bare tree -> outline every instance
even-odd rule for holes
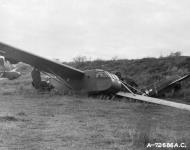
[[[169,57],[178,57],[182,55],[182,52],[181,51],[177,51],[175,52],[171,52],[169,55]]]
[[[79,67],[84,64],[84,62],[88,61],[87,60],[87,57],[85,56],[78,56],[74,58],[73,57],[73,61],[76,67]]]

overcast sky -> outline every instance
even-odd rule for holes
[[[110,59],[116,56],[120,58],[126,58],[130,59],[134,58],[151,57],[157,57],[161,55],[166,55],[173,51],[181,51],[183,55],[190,55],[190,0],[0,0],[0,16],[1,20],[0,25],[0,41],[48,58],[59,58],[69,62],[73,57],[86,55],[86,56],[93,59],[97,58],[106,59]]]

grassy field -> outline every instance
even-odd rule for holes
[[[155,149],[157,148],[146,148],[147,143],[158,143],[162,142],[185,143],[190,150],[190,112],[157,105],[129,102],[125,99],[112,101],[108,100],[103,100],[84,97],[86,96],[72,96],[58,95],[50,93],[45,94],[41,94],[32,89],[28,76],[25,76],[13,81],[3,80],[0,81],[0,150],[18,150],[22,149],[31,150],[37,150],[41,149],[48,150],[101,150],[105,149],[114,150],[132,150]]]

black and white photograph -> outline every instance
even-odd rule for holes
[[[0,129],[0,150],[190,150],[190,1],[185,0],[59,0],[0,0]]]

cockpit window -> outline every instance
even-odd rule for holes
[[[112,78],[111,79],[115,80],[119,80],[119,78],[115,75],[111,73],[108,75]]]
[[[96,78],[107,78],[109,76],[104,72],[99,72],[96,74]]]

